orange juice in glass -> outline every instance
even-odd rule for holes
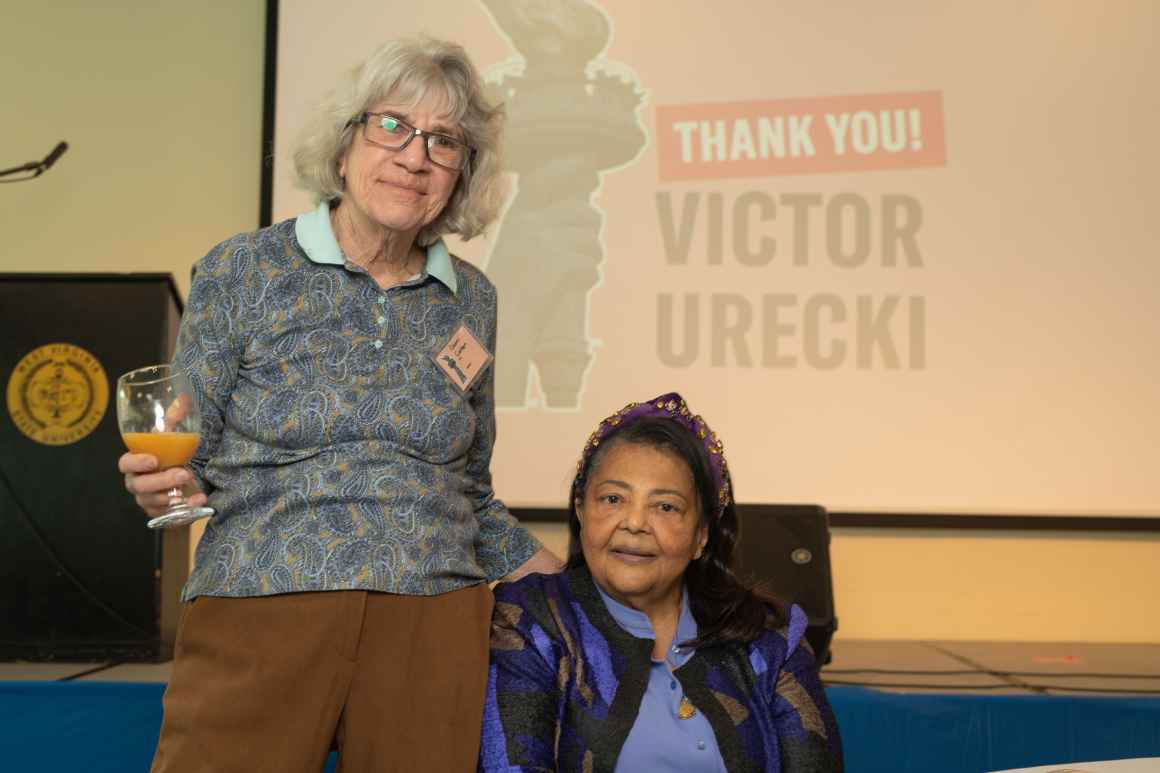
[[[157,457],[161,469],[185,465],[192,459],[197,448],[200,438],[198,434],[186,432],[122,432],[122,439],[130,452],[142,454],[149,454]]]
[[[199,442],[200,418],[193,392],[184,374],[169,365],[155,365],[134,370],[119,377],[116,390],[118,423],[123,440],[130,452],[154,455],[158,459],[159,469],[183,466],[193,458]],[[184,525],[213,514],[213,508],[190,506],[179,488],[169,490],[169,506],[165,513],[148,521],[150,529]]]

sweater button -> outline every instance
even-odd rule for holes
[[[696,745],[698,750],[704,750],[706,747],[706,743],[702,740],[698,740]]]

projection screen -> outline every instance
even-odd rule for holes
[[[600,419],[630,401],[676,389],[722,436],[742,502],[810,502],[847,511],[1133,515],[1159,514],[1160,323],[1153,308],[1160,282],[1156,188],[1160,126],[1158,11],[1152,2],[817,3],[602,0],[446,0],[426,3],[282,0],[278,9],[273,218],[290,218],[313,204],[294,184],[290,153],[305,118],[341,75],[387,39],[424,34],[462,42],[509,114],[505,149],[513,189],[505,214],[486,236],[450,247],[486,271],[499,288],[501,325],[495,367],[500,432],[493,463],[497,493],[514,506],[561,506],[581,445]]]

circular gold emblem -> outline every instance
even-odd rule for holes
[[[88,435],[98,426],[106,411],[109,395],[107,376],[100,362],[89,351],[67,343],[54,343],[41,346],[31,351],[15,365],[7,386],[7,405],[10,416],[19,430],[32,440],[47,445],[65,445],[79,441]]]

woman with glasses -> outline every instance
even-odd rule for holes
[[[327,105],[315,114],[294,155],[299,180],[319,201],[313,212],[223,241],[197,263],[175,355],[195,387],[204,420],[201,442],[192,468],[160,471],[153,456],[125,454],[119,464],[129,490],[151,516],[164,509],[168,488],[184,485],[192,503],[213,506],[188,585],[154,771],[319,771],[333,743],[344,771],[475,769],[487,667],[487,638],[493,602],[487,581],[560,568],[558,560],[523,529],[493,494],[489,469],[495,426],[491,359],[496,335],[496,290],[480,271],[448,253],[443,234],[472,239],[496,217],[502,200],[498,156],[503,110],[486,102],[477,72],[458,45],[426,40],[388,43],[339,85]]]

